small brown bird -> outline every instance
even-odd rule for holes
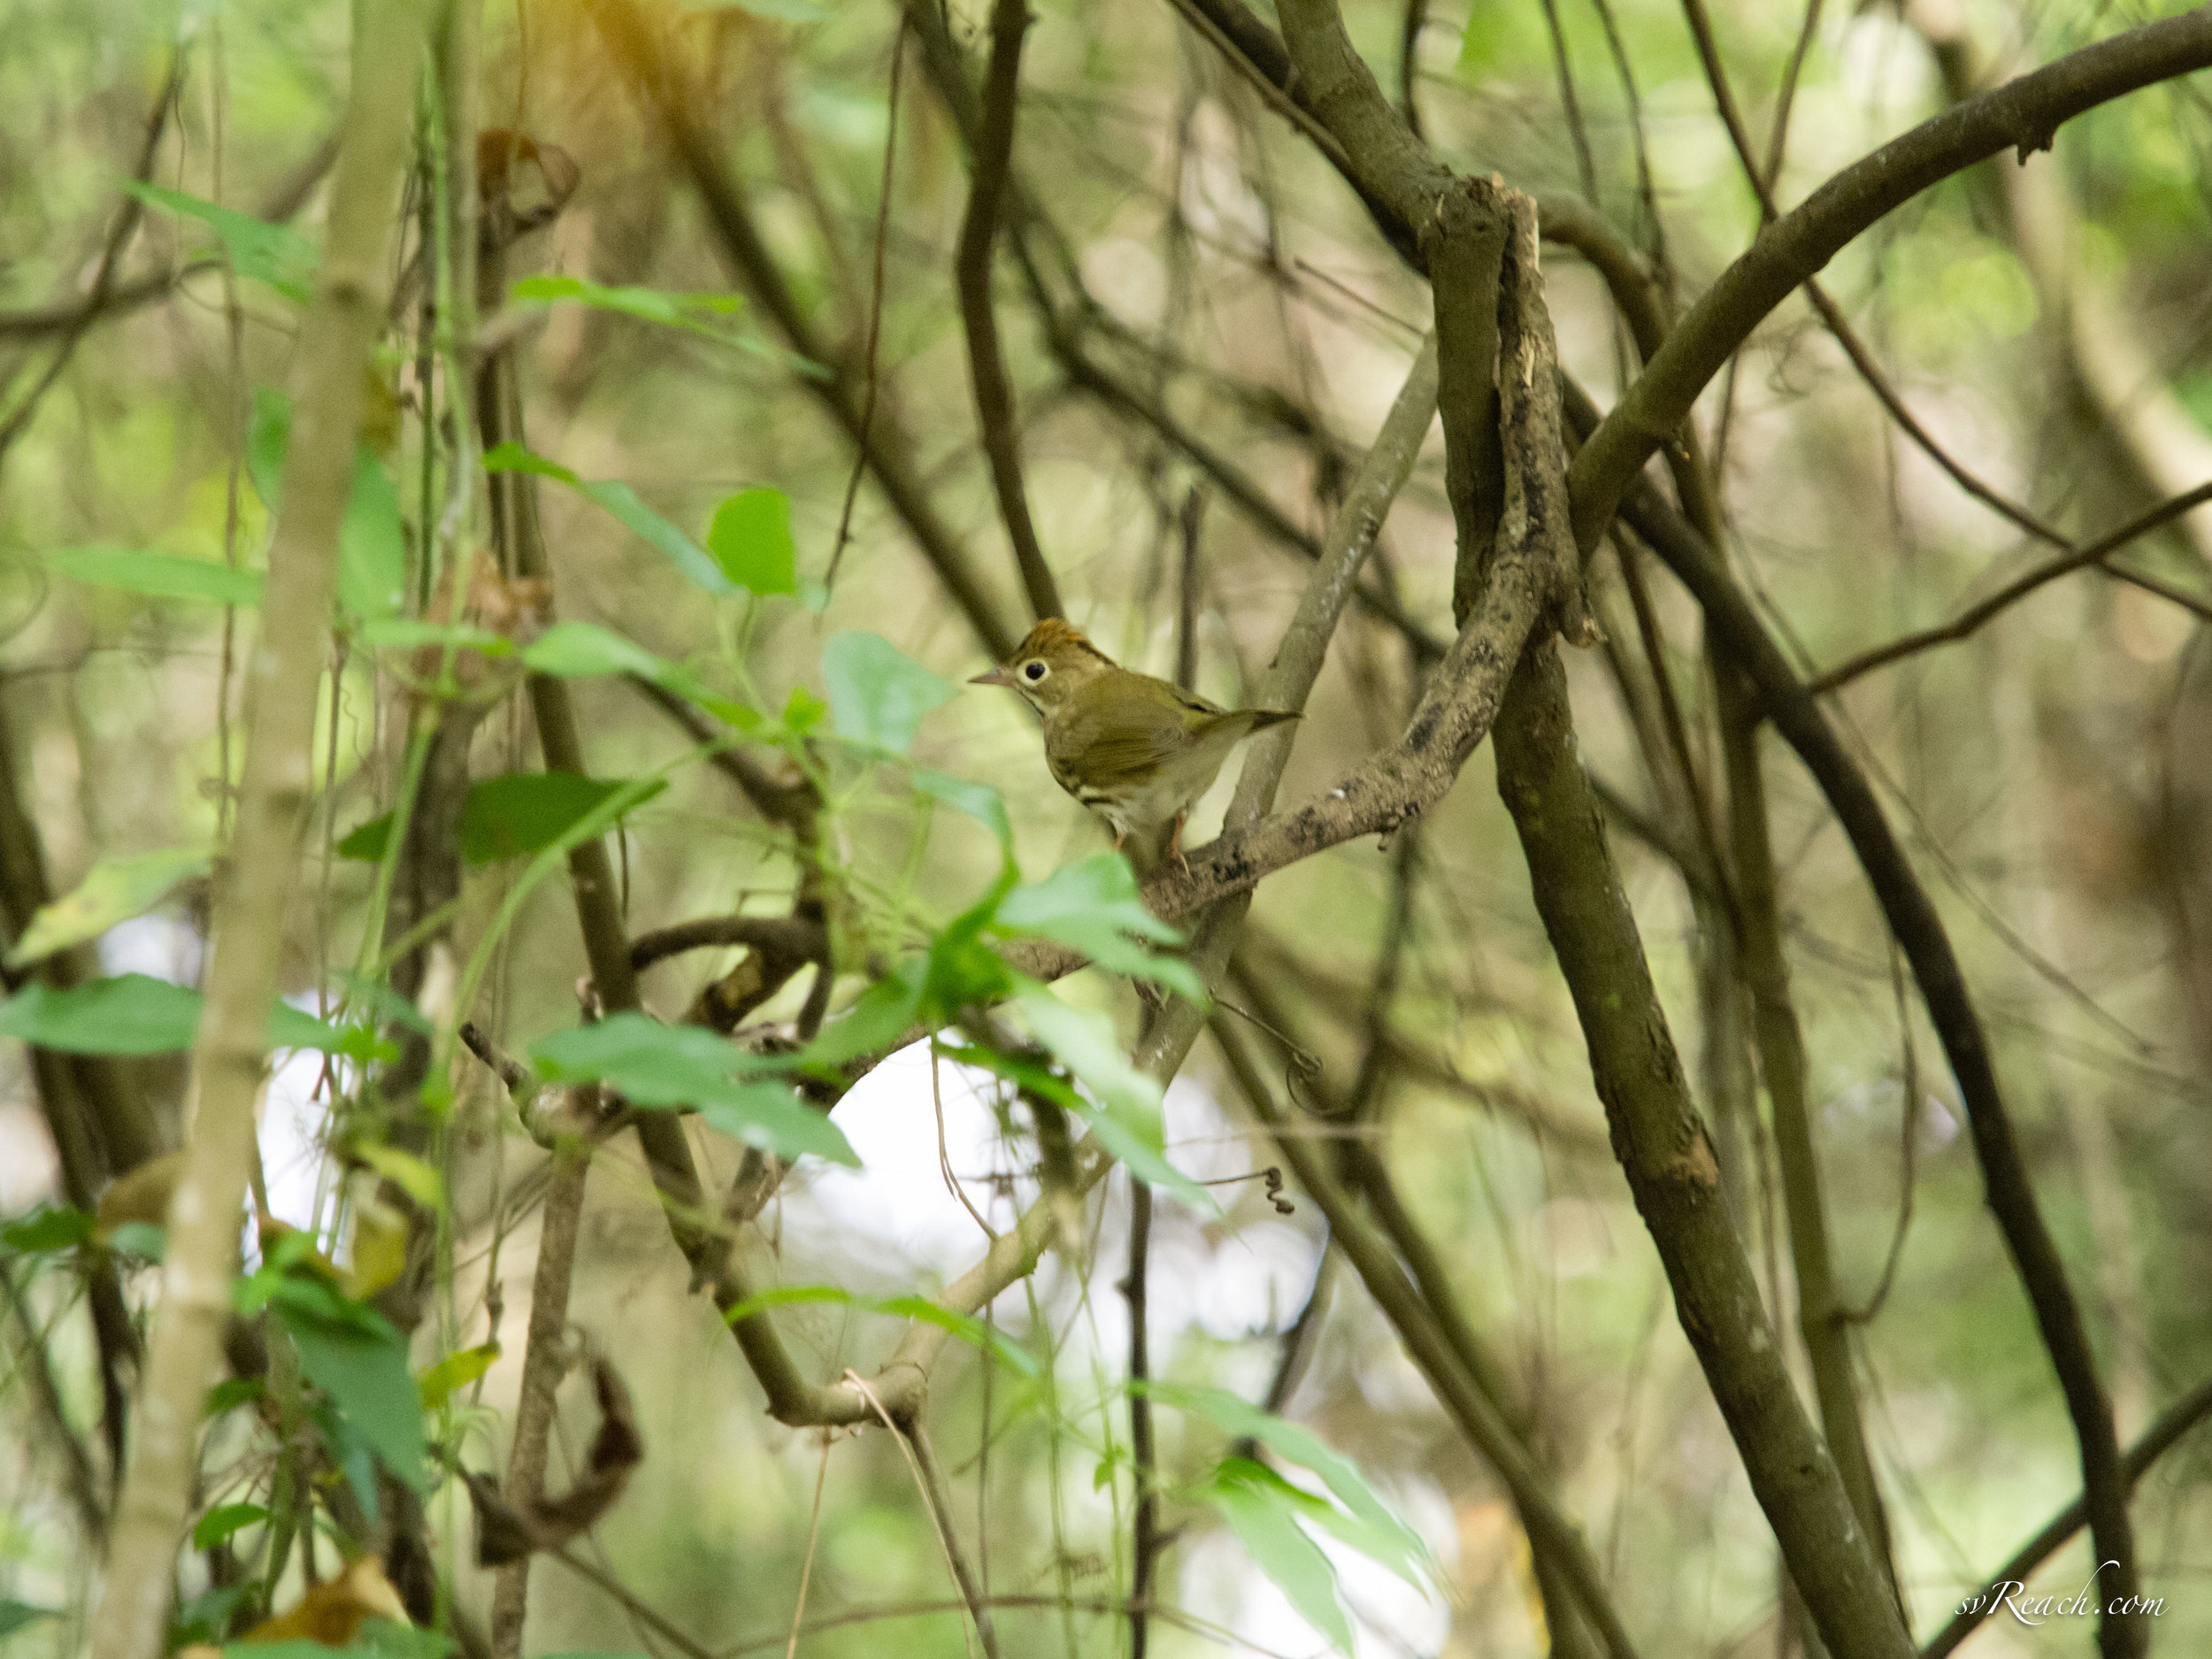
[[[306,1591],[301,1601],[285,1612],[264,1620],[235,1640],[241,1645],[304,1640],[335,1648],[349,1647],[370,1617],[380,1617],[403,1625],[411,1623],[378,1556],[364,1556],[351,1563],[340,1577]],[[196,1644],[180,1649],[173,1659],[220,1659],[223,1649],[211,1645]]]
[[[1161,679],[1121,668],[1064,619],[1046,618],[1033,628],[1007,663],[968,682],[1014,689],[1042,717],[1047,764],[1059,786],[1108,822],[1118,850],[1133,834],[1148,861],[1157,854],[1157,831],[1169,826],[1167,855],[1180,859],[1179,835],[1187,812],[1212,783],[1234,745],[1259,730],[1300,718],[1295,713],[1265,710],[1225,710]]]

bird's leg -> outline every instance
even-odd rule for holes
[[[1167,849],[1168,856],[1175,862],[1185,877],[1189,878],[1190,869],[1187,859],[1180,847],[1180,833],[1187,816],[1187,810],[1177,814],[1172,823]]]

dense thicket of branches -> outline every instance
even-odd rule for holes
[[[1355,1652],[1453,1655],[2184,1653],[2212,1639],[2200,1573],[2212,1010],[2212,342],[2205,290],[2212,7],[1546,0],[1532,4],[522,0],[87,8],[18,0],[0,36],[0,1324],[1,1642],[106,1659],[288,1637],[393,1655]],[[1018,700],[962,685],[1046,616],[1221,704],[1303,711],[1252,741],[1171,859],[1125,862],[1048,775]]]

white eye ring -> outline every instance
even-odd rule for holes
[[[1022,672],[1023,677],[1032,684],[1043,680],[1048,672],[1048,666],[1041,660],[1033,659],[1023,666]]]

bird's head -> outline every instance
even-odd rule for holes
[[[1079,632],[1060,618],[1048,618],[1037,624],[1005,663],[969,680],[971,684],[997,686],[1016,690],[1043,715],[1048,716],[1076,691],[1102,674],[1113,672],[1116,665]]]

